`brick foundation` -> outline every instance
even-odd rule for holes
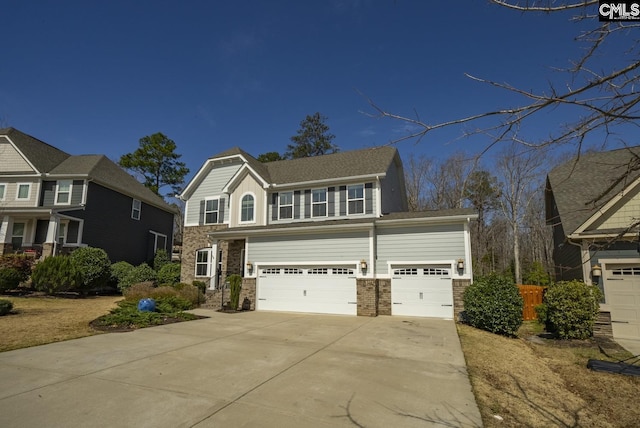
[[[378,281],[374,279],[356,279],[357,295],[357,316],[365,316],[374,317],[378,315]]]
[[[205,303],[200,307],[203,308],[217,310],[222,309],[223,305],[228,305],[230,298],[230,292],[229,288],[219,288],[214,290],[210,289],[206,291],[206,298]],[[245,298],[248,299],[250,306],[250,310],[255,310],[256,296],[256,278],[243,278],[239,301],[240,308],[242,308]]]
[[[378,315],[384,315],[389,316],[392,314],[391,307],[392,307],[391,300],[391,279],[378,279]]]
[[[611,338],[613,337],[611,321],[611,316],[610,312],[600,312],[595,322],[593,332],[593,337],[602,337]]]
[[[464,310],[464,304],[463,297],[464,291],[471,283],[471,279],[453,279],[453,288],[454,310],[454,320],[459,321],[460,315]]]

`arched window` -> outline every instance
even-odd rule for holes
[[[254,222],[254,198],[252,194],[247,194],[242,197],[241,202],[241,217],[240,222]]]

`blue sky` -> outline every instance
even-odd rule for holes
[[[193,175],[208,156],[237,145],[254,155],[269,151],[283,152],[304,117],[317,111],[323,113],[341,151],[385,144],[407,133],[403,123],[369,117],[362,112],[373,112],[360,92],[391,112],[411,116],[415,110],[428,122],[444,121],[515,103],[512,95],[469,80],[464,73],[537,90],[558,76],[550,67],[565,67],[581,53],[574,39],[582,24],[569,21],[568,15],[523,14],[498,7],[481,0],[452,0],[444,2],[410,0],[244,1],[42,1],[4,0],[1,8],[4,19],[0,31],[4,61],[0,69],[0,124],[15,127],[72,154],[103,153],[116,161],[122,154],[135,150],[141,137],[160,131],[175,141]],[[478,139],[456,140],[461,128],[438,132],[418,144],[403,142],[397,146],[405,159],[410,153],[441,157],[458,150],[474,153],[485,143]],[[530,132],[549,133],[540,128]]]

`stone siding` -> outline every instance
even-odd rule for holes
[[[242,289],[240,294],[239,305],[243,307],[245,299],[249,299],[248,300],[250,304],[249,310],[256,310],[256,278],[243,278]]]
[[[610,312],[600,312],[598,317],[595,322],[593,333],[594,337],[602,337],[611,338],[613,337],[611,321],[611,316]]]
[[[392,308],[391,299],[391,279],[378,279],[378,315],[383,315],[390,316],[392,313],[391,306]]]
[[[210,241],[208,238],[208,233],[214,231],[227,228],[227,225],[209,225],[205,226],[192,226],[184,228],[181,271],[181,282],[190,284],[195,280],[200,280],[205,282],[209,288],[209,278],[195,277],[195,259],[197,250],[210,247]]]
[[[217,310],[222,309],[223,305],[228,305],[230,298],[230,289],[228,288],[207,289],[205,303],[200,306],[203,308]],[[256,278],[243,278],[239,301],[240,308],[241,309],[245,298],[247,298],[250,304],[250,310],[255,310],[256,296]]]
[[[357,295],[357,316],[365,316],[374,317],[378,315],[378,287],[377,280],[373,279],[356,279]]]
[[[453,279],[453,288],[454,310],[454,320],[459,321],[460,315],[464,310],[464,304],[463,297],[464,291],[471,283],[471,279]]]

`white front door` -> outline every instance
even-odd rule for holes
[[[610,308],[613,334],[614,338],[623,339],[640,339],[640,264],[612,264],[607,266],[605,273],[605,293],[606,301]]]
[[[453,294],[451,272],[451,267],[406,266],[408,267],[392,268],[391,297],[392,303],[391,307],[392,315],[428,317],[452,319],[454,314],[453,307]]]
[[[263,310],[353,315],[357,315],[357,301],[355,268],[338,266],[283,266],[259,268],[259,273],[257,283],[257,310]]]

